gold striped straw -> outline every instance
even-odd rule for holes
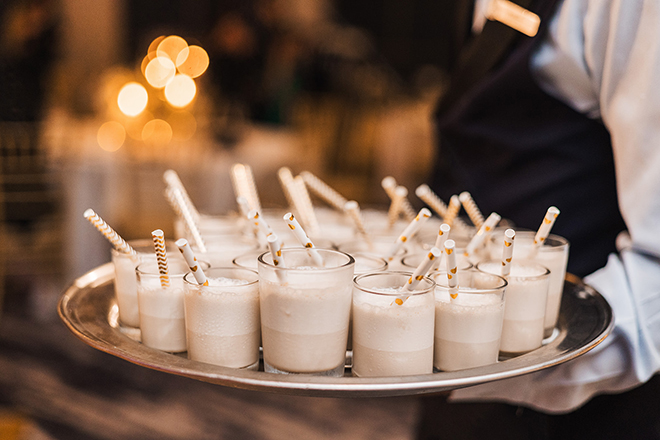
[[[209,285],[208,280],[205,275],[201,266],[198,262],[188,242],[185,238],[182,238],[178,240],[177,239],[176,244],[183,256],[198,284],[200,285],[207,286]]]
[[[447,265],[448,288],[451,299],[457,299],[459,287],[458,283],[457,264],[457,259],[455,249],[455,241],[450,239],[445,241],[446,267]]]
[[[163,175],[164,180],[169,187],[173,189],[179,189],[183,197],[186,206],[195,220],[195,221],[199,221],[200,215],[198,211],[194,205],[190,197],[178,175],[176,171],[170,169],[165,171]]]
[[[416,189],[415,194],[424,202],[444,220],[447,214],[447,206],[431,189],[428,185],[422,184]],[[458,230],[466,230],[470,228],[468,226],[460,217],[456,216],[451,224]]]
[[[293,209],[295,208],[294,200],[292,195],[293,185],[293,177],[292,173],[290,169],[286,167],[281,167],[278,171],[278,177],[289,206]]]
[[[512,259],[515,235],[515,230],[511,229],[507,229],[504,234],[503,247],[503,252],[501,273],[502,277],[507,278],[510,273],[511,267],[511,263]]]
[[[415,235],[426,221],[432,216],[431,212],[426,208],[422,208],[417,215],[404,230],[396,240],[385,257],[386,261],[391,261],[400,248],[405,243]]]
[[[356,228],[361,236],[362,236],[365,240],[371,249],[372,245],[371,239],[367,231],[363,220],[358,202],[354,200],[346,202],[344,206],[343,211],[349,214],[354,223]]]
[[[435,262],[439,260],[442,254],[441,250],[435,247],[434,246],[420,263],[402,289],[402,292],[411,292],[415,290],[420,281],[424,278],[435,263]],[[406,296],[404,299],[398,298],[393,301],[390,305],[395,303],[400,306],[410,297]]]
[[[258,196],[256,193],[256,186],[254,183],[250,167],[241,163],[236,163],[231,166],[230,173],[231,179],[234,192],[237,197],[243,196],[248,202],[250,209],[256,209],[260,210]]]
[[[395,191],[398,186],[395,178],[391,176],[387,176],[381,181],[381,185],[391,200],[394,200],[395,195]],[[407,198],[404,197],[398,210],[403,213],[406,220],[412,220],[415,216],[415,211],[410,204]],[[407,197],[407,188],[406,190],[406,195]]]
[[[296,176],[293,181],[294,187],[294,202],[297,208],[298,214],[302,217],[302,221],[308,229],[312,236],[319,236],[320,228],[314,209],[313,205],[303,178],[300,176]]]
[[[473,237],[465,249],[464,254],[465,258],[471,258],[478,248],[481,247],[485,240],[501,219],[501,218],[496,212],[491,213],[482,226]]]
[[[470,219],[477,229],[481,227],[485,220],[483,216],[476,203],[469,192],[465,191],[459,195],[459,200],[467,213]]]
[[[245,175],[247,183],[250,205],[255,209],[261,212],[261,207],[260,200],[257,188],[255,179],[250,165],[244,164]]]
[[[440,227],[435,243],[434,247],[439,249],[442,255],[444,251],[444,244],[448,237],[451,230],[451,227],[444,222]],[[435,270],[440,264],[441,258],[438,258],[434,263],[430,270],[431,271]]]
[[[315,248],[314,244],[309,238],[302,227],[294,216],[291,212],[284,214],[283,218],[284,220],[292,231],[297,240],[308,250],[308,253],[316,265],[322,267],[325,265],[321,256]]]
[[[552,228],[557,217],[560,213],[559,209],[554,206],[548,208],[542,223],[539,228],[535,236],[534,241],[534,246],[541,246],[548,236]]]
[[[178,217],[183,218],[183,215],[180,209],[178,204],[175,199],[173,192],[173,188],[169,186],[165,189],[164,194],[168,202],[175,213]]]
[[[446,214],[443,221],[453,227],[456,217],[457,219],[461,208],[461,204],[458,195],[452,195],[450,199]]]
[[[165,247],[164,232],[160,229],[152,231],[152,236],[154,244],[160,276],[160,284],[163,289],[168,288],[170,283],[168,266],[167,255]]]
[[[345,198],[338,192],[312,173],[308,171],[302,171],[300,174],[308,188],[317,196],[327,203],[330,206],[339,211],[343,212],[347,199]]]
[[[83,213],[84,217],[100,232],[104,235],[104,236],[113,246],[119,252],[132,255],[137,255],[136,251],[114,230],[97,214],[90,208]]]
[[[408,190],[404,187],[396,187],[391,198],[391,203],[388,212],[388,222],[389,228],[392,228],[396,222],[399,218],[401,210],[401,206],[406,197]]]
[[[179,207],[179,209],[183,217],[184,222],[192,236],[198,248],[201,253],[206,253],[207,249],[204,242],[198,227],[193,217],[185,204],[182,193],[177,187],[172,190],[172,194],[176,203]]]

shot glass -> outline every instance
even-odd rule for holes
[[[191,270],[183,260],[172,260],[168,262],[169,278],[169,286],[164,288],[161,286],[159,269],[155,259],[141,263],[136,267],[137,279],[137,286],[142,342],[146,346],[168,352],[183,352],[187,350],[184,307],[184,293],[183,276]],[[208,263],[200,261],[202,269],[208,269]]]
[[[136,250],[137,255],[126,254],[113,249],[111,251],[111,257],[115,270],[115,280],[114,285],[116,298],[119,310],[119,320],[121,325],[132,327],[139,327],[140,323],[137,290],[137,281],[135,269],[141,262],[151,260],[155,262],[156,258],[154,248],[153,241],[145,239],[143,240],[133,240],[128,243]],[[181,258],[179,251],[175,246],[168,245],[166,248],[169,256],[171,255],[175,258]]]
[[[263,352],[265,371],[274,373],[343,376],[352,292],[352,281],[355,262],[353,257],[343,252],[326,249],[315,249],[324,261],[324,266],[317,266],[305,248],[284,248],[281,253],[287,267],[275,266],[270,253],[264,253],[259,258],[259,282]]]
[[[550,269],[550,276],[544,323],[544,337],[546,338],[552,335],[553,331],[557,324],[562,298],[570,247],[568,240],[558,235],[550,234],[539,248],[537,252],[532,254],[532,249],[535,232],[531,231],[516,231],[513,259],[530,259]],[[501,247],[503,232],[499,231],[494,233],[490,245],[491,259],[501,258]]]
[[[543,343],[545,311],[549,282],[549,269],[533,261],[523,260],[512,260],[511,265],[511,272],[506,278],[508,283],[500,348],[501,352],[512,355],[524,353],[539,348]],[[489,260],[477,264],[477,270],[496,275],[501,273],[502,261]]]
[[[459,270],[457,274],[459,283],[458,296],[454,299],[450,298],[447,275],[446,271],[432,275],[432,279],[436,282],[435,299],[434,367],[441,371],[453,371],[497,363],[502,332],[505,304],[505,293],[508,281],[499,276],[473,270]]]
[[[258,276],[255,271],[231,267],[225,268],[211,268],[205,271],[209,284],[208,286],[199,285],[191,272],[184,276],[184,289],[185,323],[189,359],[216,365],[235,368],[258,368],[260,339],[260,322]]]
[[[353,306],[353,364],[352,371],[355,376],[366,377],[414,375],[433,373],[433,363],[434,300],[433,295],[435,284],[430,278],[424,277],[413,291],[404,293],[400,290],[408,281],[412,273],[406,272],[378,272],[359,275],[354,279]],[[400,305],[396,302],[397,298],[404,301]]]

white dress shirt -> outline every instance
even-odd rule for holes
[[[451,401],[482,400],[500,401],[527,406],[549,413],[564,413],[576,409],[597,394],[622,392],[647,381],[660,367],[660,0],[562,0],[549,24],[548,35],[533,55],[531,69],[539,84],[546,92],[592,118],[601,118],[611,135],[614,156],[619,205],[630,236],[618,239],[619,253],[610,255],[607,265],[584,279],[607,299],[614,312],[615,327],[611,335],[593,350],[567,363],[531,374],[454,391]]]

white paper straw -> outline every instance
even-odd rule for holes
[[[296,176],[293,181],[294,189],[295,187],[294,200],[299,214],[302,218],[302,221],[308,229],[311,235],[318,236],[320,229],[313,205],[303,178],[300,176]]]
[[[468,258],[472,257],[478,248],[481,247],[487,237],[496,226],[500,222],[501,218],[496,212],[491,213],[482,226],[471,240],[465,249],[464,256]]]
[[[286,267],[285,261],[281,251],[283,246],[282,242],[276,234],[272,232],[272,234],[268,236],[268,246],[271,253],[274,265],[278,267]]]
[[[393,201],[395,196],[395,188],[400,187],[397,183],[395,178],[391,176],[387,176],[381,181],[381,185],[387,194],[389,198]],[[415,216],[415,211],[410,204],[407,198],[404,196],[403,200],[400,201],[401,205],[399,207],[399,213],[403,213],[404,217],[408,220],[412,220]],[[408,192],[406,188],[406,197]]]
[[[179,207],[180,212],[183,216],[183,219],[195,242],[198,248],[201,253],[206,253],[207,249],[198,227],[192,215],[185,204],[181,191],[177,188],[172,188],[172,194],[176,203]]]
[[[408,292],[412,291],[416,288],[419,283],[427,274],[435,262],[441,257],[442,253],[439,248],[433,247],[426,255],[426,256],[420,263],[411,276],[407,283],[403,286],[403,290]]]
[[[297,240],[301,243],[301,245],[307,249],[310,256],[314,262],[318,266],[324,266],[323,260],[321,256],[315,248],[314,244],[309,238],[302,227],[291,212],[285,214],[283,218],[284,220],[292,231]]]
[[[247,217],[253,224],[267,239],[270,235],[274,233],[272,229],[264,218],[261,217],[260,212],[256,210],[252,210],[248,213]]]
[[[200,216],[199,212],[194,205],[188,193],[178,175],[176,171],[170,169],[164,172],[163,176],[164,180],[168,186],[172,189],[178,189],[181,193],[183,197],[184,202],[188,210],[191,214],[196,222],[199,220]]]
[[[412,238],[417,233],[424,223],[426,221],[432,216],[431,212],[426,208],[422,208],[417,215],[404,230],[396,240],[385,257],[387,261],[391,261],[396,253],[398,252],[402,245]]]
[[[512,229],[507,229],[504,234],[503,247],[502,265],[501,272],[502,277],[506,277],[510,274],[514,243],[515,235],[515,231]]]
[[[205,275],[201,266],[198,262],[188,242],[185,238],[182,238],[178,240],[177,239],[176,244],[183,256],[198,284],[200,285],[209,286],[208,280]]]
[[[560,213],[559,209],[554,206],[548,208],[543,220],[535,236],[534,241],[534,246],[541,246],[548,237],[557,217]]]
[[[440,227],[435,243],[434,247],[439,249],[442,254],[444,253],[444,244],[448,238],[451,230],[451,227],[444,222]],[[440,264],[442,255],[440,256],[434,263],[430,270],[431,271],[435,270]]]

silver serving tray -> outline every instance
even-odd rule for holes
[[[264,373],[262,365],[258,371],[221,367],[189,360],[185,354],[175,355],[146,347],[139,342],[139,330],[122,329],[117,320],[118,311],[113,289],[114,267],[109,263],[98,267],[79,278],[65,291],[58,305],[59,315],[74,335],[90,346],[133,363],[156,370],[230,387],[295,395],[338,397],[367,397],[408,395],[440,392],[521,375],[544,369],[573,359],[592,349],[606,338],[614,326],[611,307],[600,294],[576,277],[567,274],[558,326],[541,348],[513,358],[501,358],[497,364],[453,372],[442,372],[424,375],[399,377],[365,378],[352,377],[350,367],[350,351],[347,355],[347,365],[344,377],[336,378]]]

